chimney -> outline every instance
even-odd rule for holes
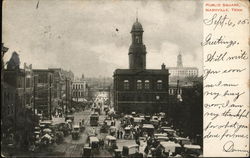
[[[163,70],[166,70],[166,67],[164,63],[161,65],[161,69]]]

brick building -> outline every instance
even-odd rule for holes
[[[36,86],[35,91],[35,107],[37,111],[37,113],[40,113],[47,118],[49,118],[52,111],[52,102],[54,98],[54,81],[53,70],[43,69],[34,69],[35,81]]]
[[[151,113],[162,111],[166,111],[168,106],[168,85],[169,73],[164,64],[163,63],[161,69],[146,69],[146,47],[143,43],[143,29],[141,25],[136,18],[136,22],[133,24],[131,32],[132,38],[132,43],[130,46],[128,56],[129,54],[129,69],[116,69],[113,76],[114,80],[114,106],[116,111],[126,113],[130,113],[133,111]]]
[[[32,108],[33,106],[33,74],[32,65],[27,66],[25,62],[24,64],[24,68],[22,69],[17,68],[13,69],[12,68],[8,68],[4,70],[5,75],[4,76],[4,96],[5,100],[4,101],[4,105],[9,106],[13,104],[15,107],[17,111],[19,111],[23,108]],[[8,107],[7,107],[7,109],[12,109]]]

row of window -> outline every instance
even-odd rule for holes
[[[73,89],[83,89],[83,84],[73,84]]]
[[[4,93],[4,98],[9,101],[10,100],[14,100],[15,96],[15,94],[13,93]]]
[[[170,70],[171,75],[197,75],[198,74],[197,70]]]
[[[172,95],[173,95],[177,94],[177,89],[171,88],[169,90],[169,94]],[[182,89],[178,89],[178,94],[183,94],[182,93]]]
[[[74,91],[73,93],[73,97],[84,97],[84,92],[82,92]]]
[[[167,95],[163,96],[165,95],[161,95],[147,94],[138,95],[130,94],[119,94],[118,96],[118,100],[121,101],[167,101]]]
[[[7,108],[7,115],[14,114],[14,105],[12,104],[13,105],[8,105]]]
[[[138,90],[142,90],[143,88],[148,90],[149,88],[150,90],[150,84],[151,84],[149,80],[145,80],[144,83],[144,88],[143,85],[142,80],[137,80],[136,83],[136,89]],[[124,90],[128,90],[130,89],[130,85],[129,80],[124,80],[123,85],[124,83]],[[156,85],[157,90],[161,90],[162,88],[162,80],[157,80]]]

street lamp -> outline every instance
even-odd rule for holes
[[[159,102],[160,98],[161,97],[157,95],[156,98],[156,99],[158,106],[158,111],[161,111],[161,108]]]
[[[3,89],[4,85],[4,59],[3,59],[5,54],[8,50],[10,48],[4,47],[4,45],[5,44],[1,43],[1,105],[3,108],[4,100],[4,87]],[[2,109],[1,109],[2,111],[4,110]]]

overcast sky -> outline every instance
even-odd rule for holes
[[[60,67],[66,70],[72,70],[78,76],[83,73],[86,77],[101,76],[112,76],[113,72],[116,68],[128,68],[128,49],[131,42],[131,28],[136,18],[136,11],[138,8],[138,18],[144,29],[144,43],[147,49],[147,62],[146,67],[157,69],[164,63],[168,66],[176,66],[176,56],[180,51],[183,55],[183,62],[184,66],[195,66],[199,68],[200,75],[202,71],[202,49],[200,45],[202,38],[202,5],[199,1],[181,0],[140,1],[98,0],[39,0],[20,0],[6,0],[3,4],[3,41],[5,45],[9,50],[5,57],[5,61],[9,59],[13,51],[19,52],[22,67],[24,62],[31,64],[36,68]]]

